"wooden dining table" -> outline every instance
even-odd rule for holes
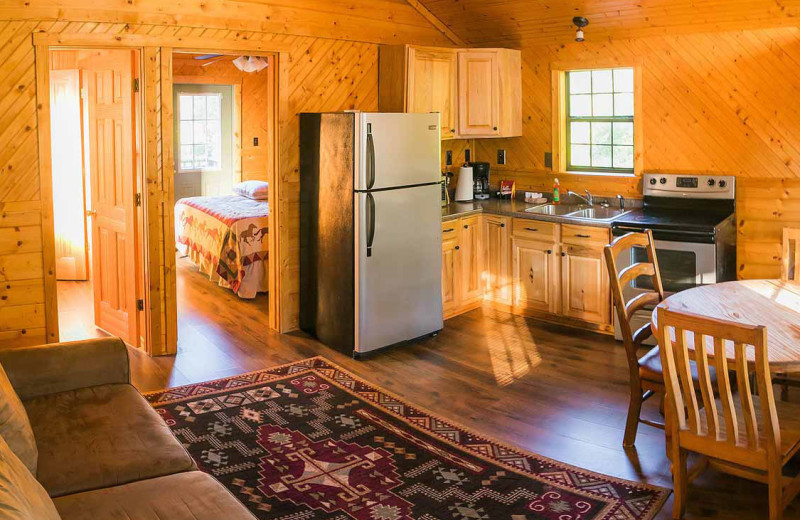
[[[785,372],[800,371],[800,283],[780,280],[743,280],[695,287],[675,294],[667,298],[653,311],[652,318],[653,331],[657,336],[658,326],[657,309],[661,308],[745,324],[766,326],[768,336],[768,359],[771,372]],[[730,360],[734,359],[733,345],[729,343],[727,356]],[[747,349],[749,361],[753,361],[753,349]],[[694,349],[693,345],[687,344],[687,348]]]

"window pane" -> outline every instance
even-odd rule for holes
[[[586,122],[571,122],[570,137],[571,143],[584,144],[590,144],[590,123]]]
[[[593,98],[593,116],[603,117],[612,116],[613,114],[613,99],[612,94],[597,94],[592,96]]]
[[[616,145],[633,145],[633,123],[631,122],[613,123],[613,140]]]
[[[217,120],[221,119],[221,96],[217,95],[211,95],[207,97],[207,119],[213,120]]]
[[[591,104],[592,95],[570,95],[570,116],[575,117],[587,117],[592,115]]]
[[[592,163],[592,167],[599,167],[608,168],[612,167],[612,147],[603,145],[594,145],[591,147]]]
[[[189,145],[180,145],[180,159],[181,169],[193,169],[193,147]]]
[[[611,137],[611,123],[605,122],[591,122],[592,144],[612,144]]]
[[[634,97],[632,93],[614,94],[614,116],[634,116]]]
[[[572,166],[583,167],[591,167],[590,148],[592,148],[588,145],[572,145],[571,148],[571,157],[570,157]]]
[[[188,120],[192,119],[192,96],[184,95],[179,95],[179,108],[180,120]]]
[[[193,144],[193,135],[192,126],[193,126],[191,121],[180,121],[179,131],[180,141],[180,145],[188,145]]]
[[[205,168],[207,164],[206,155],[206,149],[205,145],[194,145],[194,162],[196,169]]]
[[[613,91],[612,84],[612,70],[608,69],[606,70],[596,70],[592,71],[592,93],[610,93]]]
[[[206,123],[203,121],[194,121],[193,125],[194,135],[194,144],[206,144]]]
[[[591,71],[577,71],[569,73],[570,93],[573,94],[587,94],[591,92]]]
[[[206,118],[206,96],[193,96],[193,119],[197,120]]]
[[[634,167],[633,152],[633,146],[614,146],[613,151],[613,167],[618,168],[628,168],[632,169]]]
[[[634,77],[632,68],[625,68],[623,69],[616,69],[613,71],[614,79],[614,92],[634,92]]]

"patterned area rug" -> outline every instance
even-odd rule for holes
[[[670,492],[666,489],[617,479],[573,467],[501,443],[440,418],[358,378],[319,356],[287,365],[215,381],[171,389],[146,396],[201,467],[228,487],[259,519],[282,520],[614,520],[651,519],[660,509]]]

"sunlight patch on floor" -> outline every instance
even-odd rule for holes
[[[528,375],[537,366],[541,363],[542,359],[525,318],[496,312],[493,318],[498,321],[493,323],[487,320],[484,330],[486,343],[495,379],[499,386],[507,386]]]

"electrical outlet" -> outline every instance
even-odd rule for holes
[[[471,161],[471,154],[470,149],[465,149],[464,158],[465,156],[465,163],[470,163]]]
[[[452,150],[447,150],[446,153],[446,164],[447,166],[451,166],[453,163],[453,157]]]
[[[498,149],[497,152],[497,163],[498,165],[502,165],[506,164],[506,153],[504,149]]]
[[[253,140],[253,146],[257,147],[258,145],[259,147],[259,139],[258,137],[254,137]]]
[[[554,167],[553,166],[553,162],[552,153],[550,152],[545,152],[544,157],[544,163],[545,167],[550,168]]]

